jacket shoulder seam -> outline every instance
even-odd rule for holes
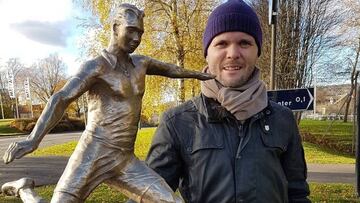
[[[186,112],[196,112],[197,110],[193,102],[191,101],[187,101],[187,102],[179,106],[169,110],[164,113],[166,120],[170,120]]]

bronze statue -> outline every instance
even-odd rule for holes
[[[149,57],[138,55],[130,55],[139,45],[144,31],[143,26],[144,13],[133,5],[127,4],[121,4],[112,24],[112,34],[108,48],[99,56],[83,64],[77,74],[71,78],[65,86],[50,99],[31,134],[24,141],[12,143],[4,155],[4,162],[8,163],[25,155],[35,150],[47,132],[55,126],[61,118],[67,106],[85,92],[89,91],[88,118],[87,125],[56,187],[51,202],[83,202],[88,196],[100,183],[104,182],[115,188],[137,202],[167,202],[182,202],[180,198],[176,196],[163,179],[135,157],[134,152],[134,146],[140,117],[142,100],[145,88],[145,75],[160,75],[173,78],[196,78],[202,80],[213,78],[213,75],[186,70],[174,65],[158,61]],[[34,193],[32,180],[24,178],[14,182],[6,183],[2,188],[4,193],[20,196],[24,202],[39,202],[44,201]]]

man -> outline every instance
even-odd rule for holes
[[[175,197],[172,191],[161,177],[155,173],[134,156],[134,146],[141,109],[142,98],[145,90],[145,74],[158,75],[176,78],[188,78],[209,79],[214,77],[208,74],[185,70],[177,66],[160,62],[145,56],[130,55],[139,45],[143,31],[143,12],[132,5],[126,4],[121,4],[112,24],[112,35],[108,48],[102,52],[102,55],[85,63],[77,74],[69,80],[62,90],[52,96],[32,132],[25,141],[11,144],[4,156],[4,162],[8,163],[35,150],[45,135],[61,118],[67,106],[85,92],[89,91],[89,113],[87,125],[74,152],[70,158],[65,170],[57,185],[51,202],[83,202],[95,187],[104,181],[138,202],[181,202],[179,198]],[[33,182],[28,179],[21,179],[17,181],[5,184],[2,189],[4,193],[18,195],[26,202],[38,202],[43,201],[33,191]]]
[[[310,202],[307,198],[309,192],[306,176],[307,171],[301,141],[296,123],[292,112],[288,109],[268,100],[265,85],[259,78],[259,70],[255,65],[261,53],[262,39],[262,32],[257,15],[247,4],[240,0],[231,0],[215,8],[209,17],[203,37],[204,54],[208,64],[204,71],[216,75],[216,79],[201,82],[201,95],[196,97],[180,106],[165,113],[155,135],[146,161],[149,166],[162,176],[173,190],[178,189],[186,203],[210,203],[265,202],[269,203],[286,202]]]

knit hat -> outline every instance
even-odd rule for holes
[[[258,47],[258,57],[261,53],[262,39],[262,32],[259,20],[255,12],[251,7],[241,0],[228,0],[227,2],[220,5],[210,14],[204,33],[203,37],[203,41],[204,55],[206,58],[208,48],[210,44],[214,37],[220,34],[225,32],[238,31],[246,33],[254,37],[256,43]]]

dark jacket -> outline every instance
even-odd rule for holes
[[[310,202],[307,198],[309,190],[306,180],[306,167],[303,150],[296,122],[292,113],[289,109],[272,102],[261,112],[247,120],[243,124],[238,121],[227,111],[216,102],[204,96],[199,96],[164,114],[154,137],[147,159],[147,164],[164,178],[173,190],[179,189],[185,201],[189,203],[224,203],[247,202],[265,202],[269,203],[286,202]]]

